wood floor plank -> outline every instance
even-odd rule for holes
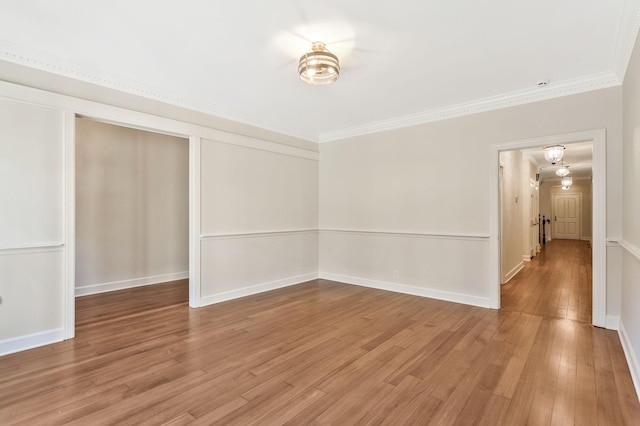
[[[161,424],[290,425],[323,424],[450,424],[467,425],[574,424],[579,425],[638,424],[640,408],[617,334],[590,326],[590,249],[584,241],[553,241],[502,289],[503,310],[492,310],[321,280],[306,283],[198,309],[189,309],[187,281],[182,281],[78,298],[76,339],[0,358],[0,425],[19,424]]]

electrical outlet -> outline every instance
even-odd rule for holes
[[[396,270],[394,270],[393,273],[393,277],[394,279],[398,279],[399,277],[399,272]]]

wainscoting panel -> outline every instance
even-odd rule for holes
[[[483,307],[488,307],[490,303],[489,260],[489,238],[481,235],[446,235],[392,232],[352,231],[346,230],[320,230],[320,276],[323,278],[399,292],[424,296]]]
[[[201,239],[201,304],[206,305],[249,295],[318,278],[318,231],[314,230],[274,231],[240,234],[203,235]]]
[[[63,327],[63,311],[61,307],[64,302],[63,267],[64,247],[60,245],[45,247],[41,244],[32,247],[24,247],[20,249],[0,250],[0,295],[2,299],[0,307],[0,354],[18,351],[62,340],[64,335],[59,332]]]

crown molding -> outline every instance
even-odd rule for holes
[[[305,131],[299,128],[272,121],[236,110],[161,89],[139,82],[116,76],[60,58],[40,51],[15,44],[4,40],[0,40],[0,59],[5,61],[85,82],[154,100],[175,106],[199,112],[251,126],[318,143],[318,134]]]
[[[320,143],[341,139],[375,133],[448,119],[483,112],[501,109],[539,101],[557,98],[620,85],[622,81],[612,72],[605,72],[552,84],[544,88],[537,87],[530,89],[522,90],[441,108],[352,127],[346,128],[340,130],[322,133],[319,138]]]
[[[622,84],[627,69],[640,28],[640,0],[625,0],[618,27],[618,32],[614,46],[612,69]]]

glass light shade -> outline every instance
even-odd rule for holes
[[[324,43],[315,41],[312,45],[312,51],[306,53],[300,57],[298,69],[301,80],[306,83],[312,85],[326,85],[335,82],[339,77],[340,67],[338,57],[327,50]]]
[[[570,172],[567,166],[562,165],[562,166],[555,171],[555,173],[557,176],[564,177],[570,174]]]
[[[562,190],[566,190],[565,191],[569,189],[569,187],[567,186],[562,186]]]
[[[571,186],[573,182],[572,181],[572,177],[570,176],[566,176],[561,179],[561,183],[563,187],[567,187],[567,188]]]
[[[556,145],[552,146],[548,146],[544,148],[545,159],[552,164],[556,164],[558,162],[563,158],[565,147],[561,145]]]

